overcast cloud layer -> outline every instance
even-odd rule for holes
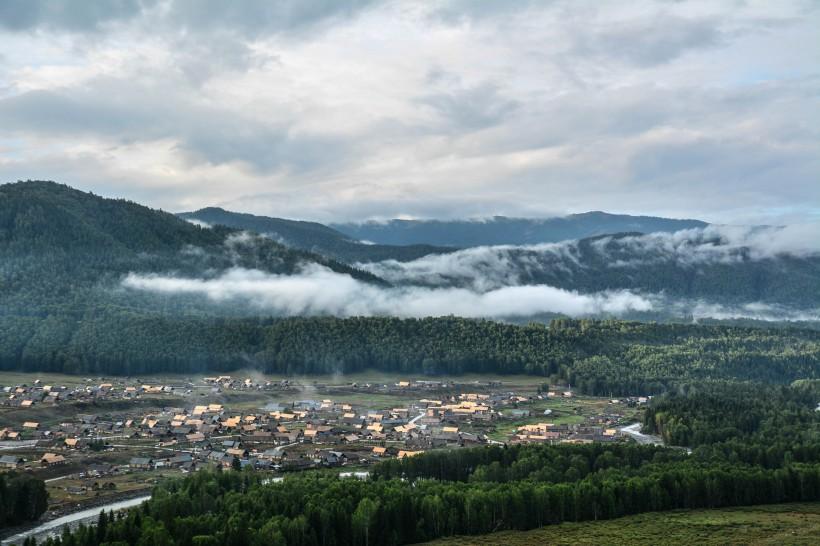
[[[209,205],[269,215],[332,221],[384,217],[538,216],[593,210],[701,218],[714,223],[783,223],[817,221],[820,211],[820,3],[814,0],[636,1],[402,1],[282,0],[270,2],[199,0],[120,0],[116,2],[72,2],[68,0],[5,0],[0,7],[0,180],[52,179],[105,195],[124,196],[167,210],[189,210]]]

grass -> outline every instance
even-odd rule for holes
[[[160,410],[164,407],[181,403],[181,399],[168,396],[146,396],[132,400],[117,399],[89,401],[67,401],[52,405],[46,404],[37,404],[29,408],[0,407],[0,427],[18,428],[24,421],[32,421],[40,423],[41,428],[47,428],[65,421],[76,421],[76,414],[92,414],[101,417],[111,414],[121,415],[125,414],[140,415]]]
[[[160,472],[138,472],[129,474],[82,479],[70,478],[52,482],[46,484],[49,495],[49,507],[52,509],[67,505],[79,504],[90,499],[113,497],[128,492],[139,490],[151,490],[158,480],[164,477]],[[112,483],[116,484],[116,489],[93,491],[91,488],[94,482],[101,484]],[[70,494],[65,489],[70,486],[84,486],[89,489],[83,494]],[[167,472],[168,475],[180,476],[180,473]]]
[[[609,399],[597,397],[576,396],[568,399],[560,397],[534,401],[530,403],[519,404],[519,408],[528,409],[532,412],[531,416],[511,419],[507,418],[496,422],[496,429],[487,435],[493,440],[504,441],[516,430],[523,425],[546,422],[558,425],[567,424],[581,424],[586,422],[587,417],[603,413],[612,413],[621,415],[624,421],[633,420],[640,410],[634,408],[630,408],[623,405],[609,405]],[[553,413],[549,415],[542,415],[545,409],[551,409]],[[507,415],[511,414],[511,409],[503,409],[503,413]]]
[[[371,408],[400,407],[427,395],[419,391],[380,393],[364,389],[360,392],[343,387],[351,383],[379,385],[418,380],[454,381],[463,385],[477,381],[483,383],[494,381],[502,383],[504,390],[533,391],[546,380],[539,376],[517,375],[473,374],[426,377],[420,374],[399,374],[391,372],[367,371],[352,374],[318,375],[267,375],[251,370],[238,370],[228,374],[240,380],[248,377],[261,381],[277,382],[287,379],[296,387],[291,391],[226,391],[214,394],[209,389],[197,388],[190,397],[159,396],[153,403],[158,408],[170,405],[180,406],[209,403],[223,403],[236,410],[255,410],[270,402],[288,404],[296,400],[330,398],[336,401]],[[4,370],[0,375],[0,385],[33,384],[37,378],[45,385],[65,385],[70,387],[100,384],[104,381],[113,381],[118,388],[124,380],[131,384],[186,384],[190,382],[201,387],[203,376],[216,374],[159,374],[126,377],[40,373],[9,372]],[[111,401],[76,407],[64,404],[54,407],[38,405],[28,410],[16,408],[0,408],[0,426],[13,426],[23,419],[40,422],[45,425],[51,425],[65,419],[65,415],[80,413],[103,413],[118,409],[116,402]],[[143,413],[148,410],[145,396],[139,400],[121,403]]]
[[[237,370],[225,373],[235,378],[252,378],[273,381],[287,380],[296,381],[303,385],[322,384],[339,385],[354,382],[362,383],[387,384],[403,381],[424,380],[446,381],[450,380],[460,383],[498,381],[507,386],[520,387],[535,387],[546,382],[543,376],[529,375],[471,374],[425,376],[419,373],[403,374],[396,372],[385,372],[370,370],[348,374],[295,375],[279,374],[262,374],[256,370]],[[203,377],[221,375],[216,372],[181,374],[162,373],[158,374],[121,376],[90,374],[73,375],[42,372],[2,371],[0,375],[0,385],[32,384],[35,379],[41,379],[43,384],[58,385],[97,385],[102,379],[127,380],[132,383],[156,384],[161,383],[183,383],[191,380],[200,385]]]
[[[711,510],[678,511],[643,514],[605,521],[560,524],[529,531],[508,531],[472,537],[453,537],[426,543],[438,546],[495,545],[512,546],[536,544],[553,545],[643,544],[648,545],[805,545],[820,543],[820,503],[800,503],[731,508]]]

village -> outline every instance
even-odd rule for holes
[[[492,444],[537,443],[579,443],[631,441],[617,428],[633,421],[645,398],[606,399],[578,396],[567,386],[546,386],[532,380],[400,380],[386,381],[383,377],[348,380],[288,379],[221,375],[212,377],[163,379],[91,378],[60,384],[37,377],[4,385],[0,375],[0,470],[29,471],[46,479],[53,505],[60,507],[131,495],[146,491],[164,477],[213,466],[271,472],[273,477],[300,470],[326,468],[366,476],[368,466],[386,458],[407,458],[432,449],[454,449]]]

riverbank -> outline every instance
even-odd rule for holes
[[[634,439],[638,443],[644,445],[652,445],[663,446],[664,444],[663,440],[660,436],[644,434],[640,432],[641,427],[641,423],[640,422],[619,428],[620,432],[629,436]]]
[[[39,542],[39,535],[54,529],[58,531],[65,525],[76,525],[87,519],[95,519],[103,509],[107,511],[122,509],[137,505],[150,497],[150,490],[137,490],[100,498],[91,499],[73,507],[66,506],[47,511],[37,522],[27,525],[4,529],[0,534],[0,545],[15,544],[31,536],[37,537]]]

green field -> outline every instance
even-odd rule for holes
[[[820,543],[820,503],[801,503],[732,508],[713,510],[676,511],[663,513],[649,513],[605,521],[561,524],[530,531],[508,531],[473,537],[456,537],[438,540],[427,544],[443,546],[490,545],[516,546],[521,545],[614,545],[618,544],[673,545],[812,545]]]
[[[256,370],[245,370],[227,372],[211,372],[180,374],[166,373],[143,375],[116,376],[109,374],[102,375],[98,374],[75,375],[43,372],[0,371],[0,385],[23,383],[31,384],[34,379],[40,379],[46,384],[78,385],[93,384],[102,378],[113,379],[129,379],[134,381],[155,384],[159,382],[181,382],[192,379],[199,383],[206,376],[229,375],[235,378],[250,378],[277,381],[285,379],[308,385],[314,383],[335,384],[343,384],[352,382],[387,383],[401,381],[418,380],[455,381],[459,383],[497,381],[514,386],[537,386],[547,381],[544,377],[533,375],[471,374],[426,376],[421,373],[411,373],[385,372],[374,370],[345,374],[317,374],[313,375],[291,374],[263,374]]]
[[[153,385],[186,385],[190,383],[199,386],[189,397],[174,397],[166,395],[144,396],[134,400],[108,400],[91,403],[64,403],[57,406],[38,405],[28,409],[0,407],[0,426],[14,426],[25,421],[35,421],[48,426],[61,422],[69,415],[83,413],[103,415],[116,412],[140,415],[169,405],[184,406],[207,403],[221,403],[235,411],[256,411],[271,402],[286,404],[302,399],[329,399],[370,409],[400,407],[429,395],[419,390],[384,392],[374,392],[378,385],[394,385],[400,381],[412,381],[424,379],[455,382],[463,386],[459,392],[470,392],[470,383],[495,381],[503,384],[503,389],[519,392],[534,393],[545,380],[541,377],[516,375],[507,376],[466,374],[462,375],[426,377],[420,374],[401,374],[372,371],[343,375],[267,375],[251,370],[240,370],[228,374],[237,379],[252,378],[257,381],[290,381],[294,389],[289,391],[226,391],[216,394],[204,387],[203,376],[216,374],[160,374],[122,377],[110,376],[77,376],[47,373],[0,372],[0,386],[31,385],[38,379],[45,385],[65,385],[70,387],[94,385],[104,382],[114,382],[118,390],[124,381],[132,385],[148,384]],[[347,388],[352,383],[360,384],[360,389]],[[373,388],[365,388],[364,384],[371,384]]]

